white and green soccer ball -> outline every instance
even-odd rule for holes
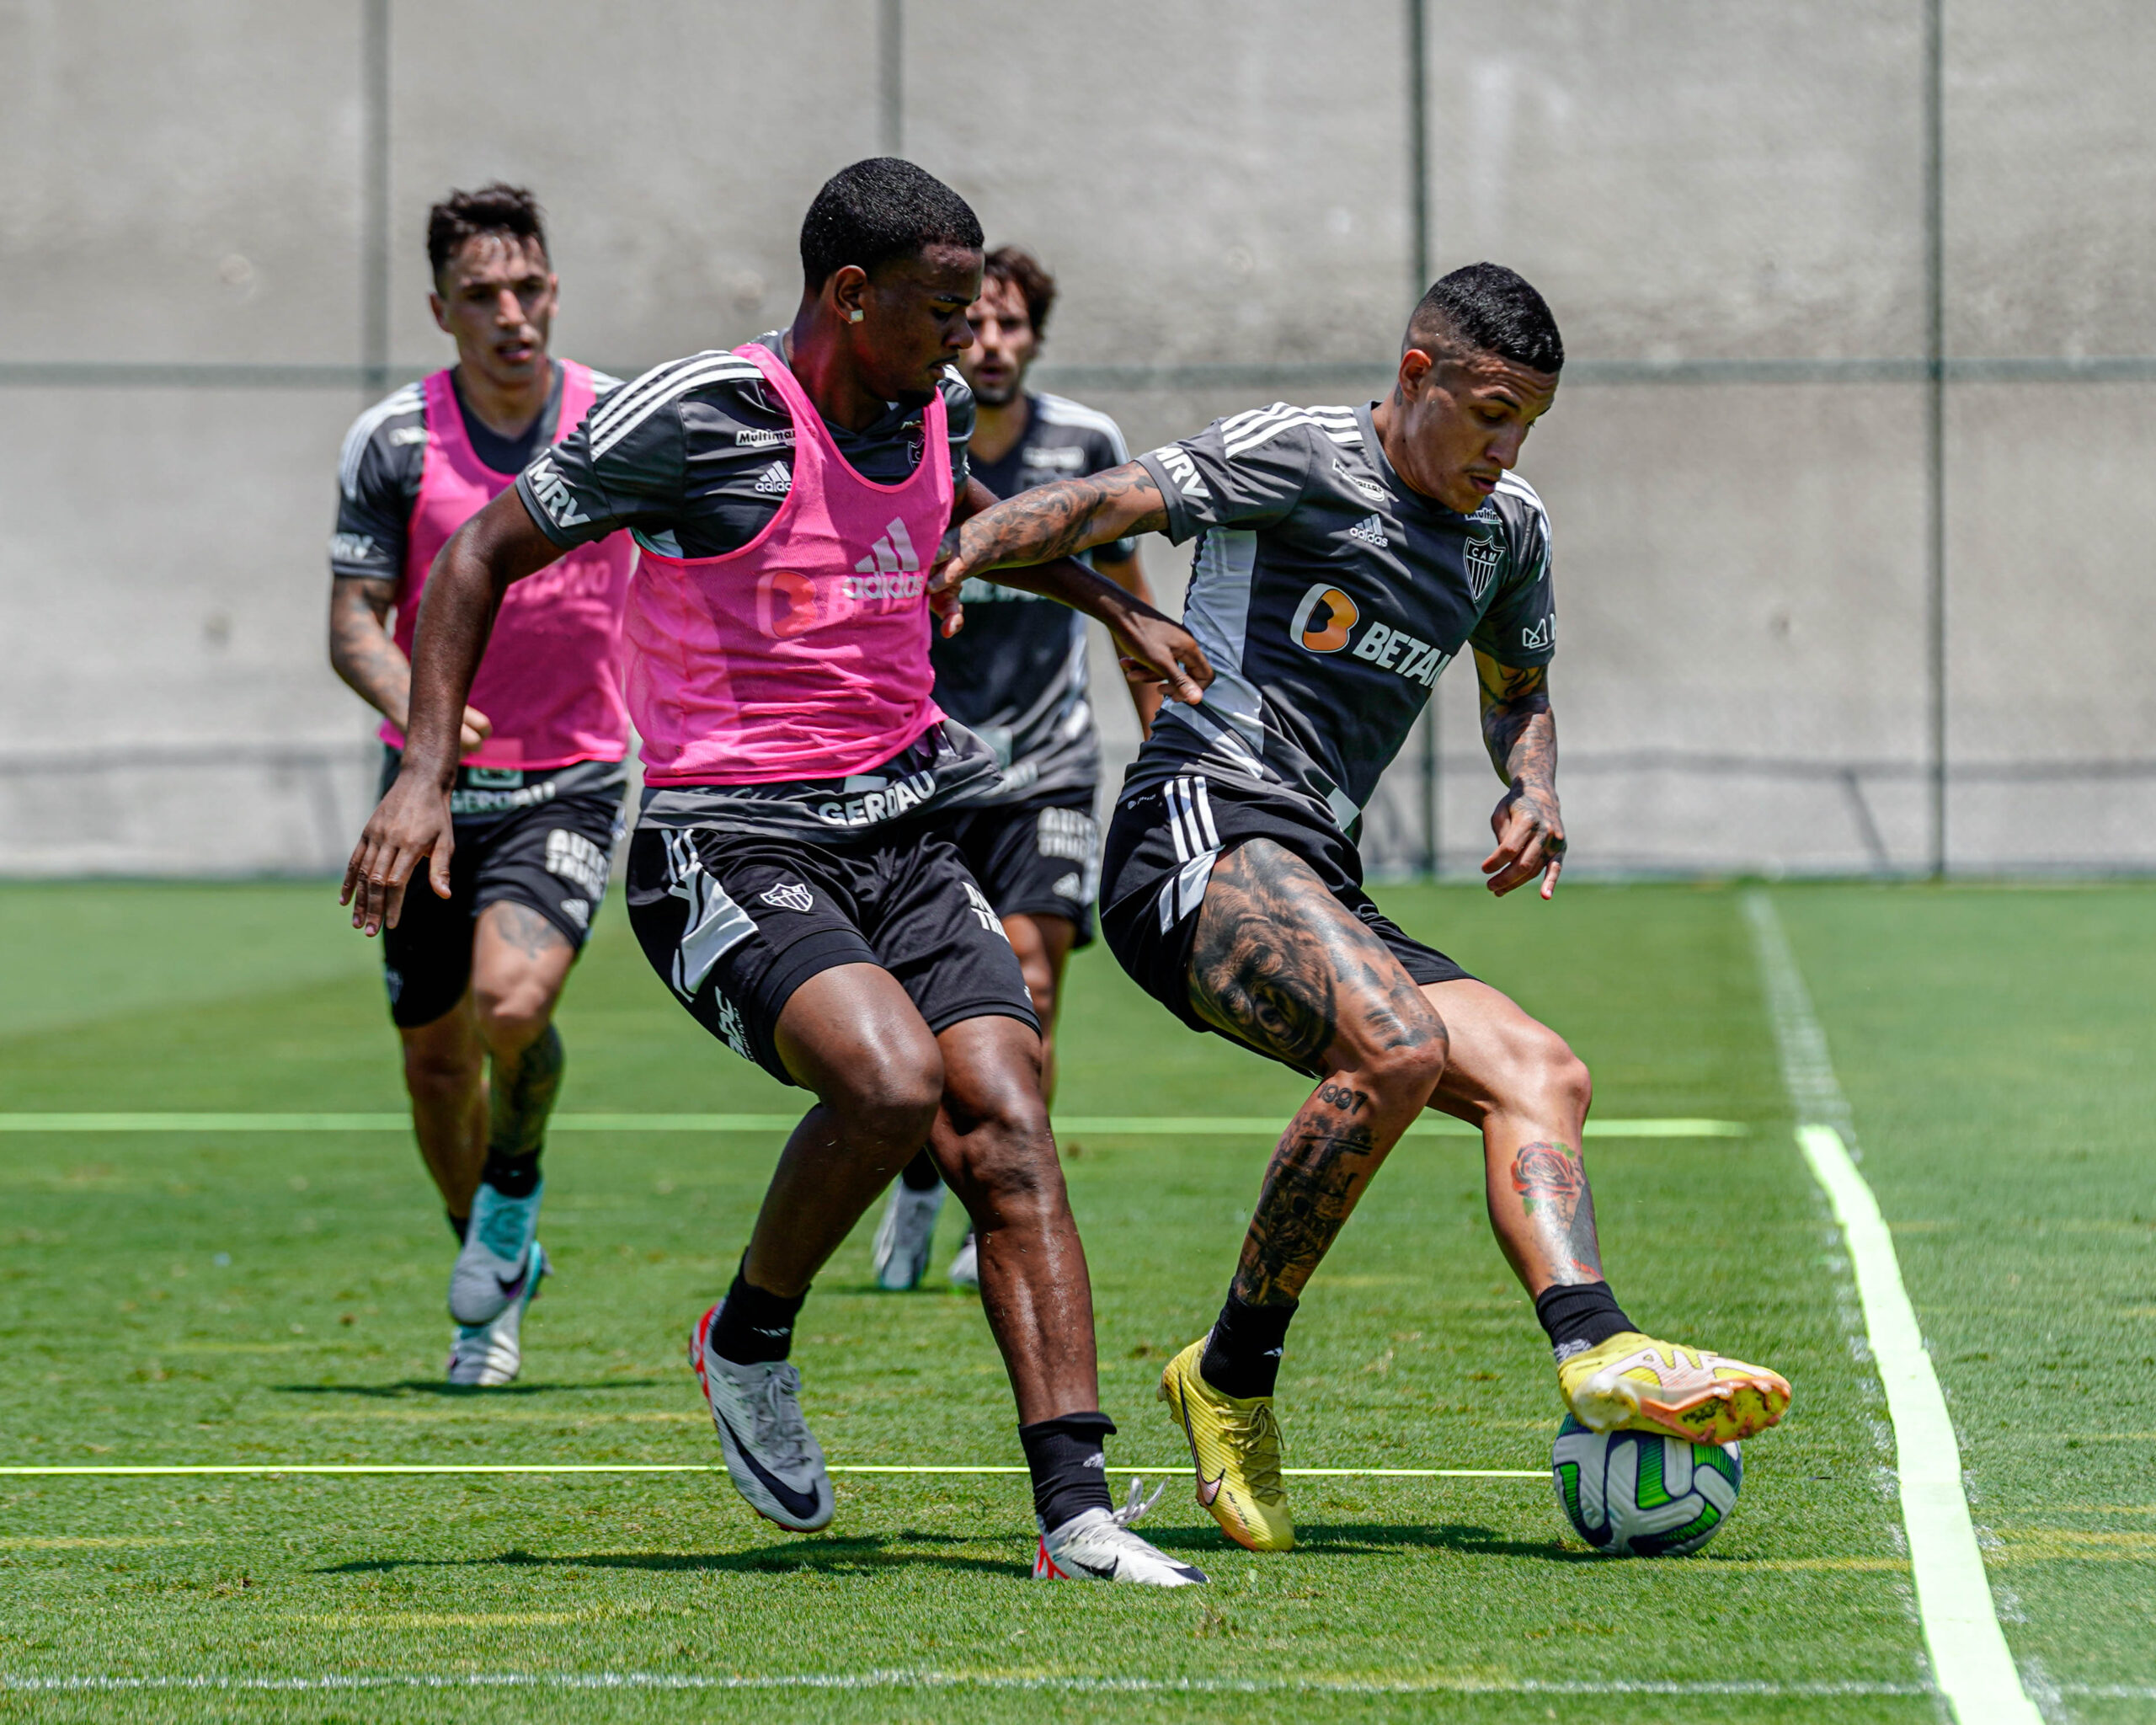
[[[1662,1434],[1627,1430],[1598,1434],[1567,1415],[1553,1446],[1552,1472],[1559,1506],[1578,1534],[1599,1551],[1609,1556],[1679,1556],[1699,1551],[1715,1535],[1736,1506],[1742,1471],[1738,1443],[1718,1446]]]

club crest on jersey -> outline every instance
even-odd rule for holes
[[[806,886],[795,882],[782,882],[759,895],[761,901],[774,907],[805,914],[814,908],[813,895]]]
[[[1311,585],[1295,609],[1288,630],[1290,638],[1310,652],[1326,654],[1340,651],[1346,647],[1360,614],[1353,600],[1337,588],[1321,582]]]
[[[1479,603],[1486,593],[1502,561],[1502,549],[1495,539],[1472,537],[1465,542],[1463,557],[1472,600]]]

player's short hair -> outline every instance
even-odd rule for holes
[[[1488,353],[1551,375],[1560,371],[1565,358],[1562,339],[1552,312],[1540,292],[1515,271],[1495,263],[1478,262],[1452,271],[1433,284],[1415,308],[1407,328],[1406,346],[1453,345]]]
[[[955,191],[915,164],[899,158],[865,158],[842,169],[825,183],[812,202],[801,228],[800,248],[806,286],[818,291],[841,268],[851,264],[871,274],[885,263],[918,254],[932,244],[979,251],[985,242],[974,211]]]
[[[1033,255],[1021,248],[1005,244],[988,253],[984,261],[984,282],[995,280],[1015,289],[1022,299],[1036,339],[1044,335],[1045,326],[1057,295],[1056,281]]]
[[[502,233],[535,242],[542,254],[547,252],[542,210],[530,190],[495,181],[474,190],[454,190],[429,211],[428,254],[432,271],[437,280],[464,242],[481,233]]]

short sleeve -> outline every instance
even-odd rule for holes
[[[1306,488],[1316,430],[1306,411],[1277,403],[1273,407],[1218,420],[1197,435],[1152,450],[1138,458],[1160,487],[1167,506],[1169,540],[1180,544],[1209,527],[1270,526],[1292,511]]]
[[[1539,500],[1522,485],[1519,495],[1509,482],[1498,495],[1517,507],[1504,510],[1508,548],[1505,570],[1490,606],[1470,638],[1472,646],[1502,665],[1523,669],[1548,665],[1554,657],[1554,591],[1549,520]]]
[[[970,441],[975,428],[978,408],[972,390],[955,368],[947,366],[941,387],[945,401],[947,431],[955,497],[963,497],[970,473]]]
[[[1088,429],[1086,441],[1089,473],[1103,472],[1129,463],[1131,458],[1120,429],[1113,420],[1102,414],[1099,427]],[[1125,562],[1137,554],[1137,539],[1125,537],[1094,547],[1094,557],[1113,562]]]
[[[349,430],[340,455],[338,509],[328,549],[331,573],[339,578],[398,580],[406,559],[410,515],[417,494],[418,467],[424,459],[423,398],[416,387],[407,387],[362,414]]]
[[[516,489],[535,521],[551,541],[566,548],[590,542],[624,527],[668,524],[680,518],[685,494],[684,436],[677,399],[659,390],[660,399],[648,408],[638,407],[638,394],[653,374],[630,388],[607,392],[569,435],[536,455],[518,478]]]

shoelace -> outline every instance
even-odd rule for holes
[[[801,1381],[798,1370],[787,1362],[780,1365],[766,1380],[760,1405],[755,1409],[757,1422],[756,1443],[782,1467],[796,1470],[806,1465],[809,1455],[810,1434],[797,1401]]]
[[[1126,1530],[1150,1510],[1159,1501],[1167,1485],[1165,1480],[1148,1496],[1142,1497],[1144,1484],[1142,1477],[1133,1477],[1125,1504],[1112,1512],[1114,1525]]]
[[[1270,1498],[1285,1494],[1277,1457],[1285,1452],[1285,1441],[1270,1407],[1260,1403],[1245,1418],[1232,1419],[1225,1424],[1225,1434],[1235,1450],[1244,1475],[1257,1494]],[[1261,1460],[1261,1453],[1269,1440],[1273,1449],[1273,1458]]]

